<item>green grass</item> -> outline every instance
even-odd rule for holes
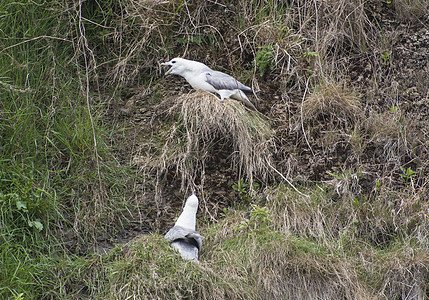
[[[103,104],[94,96],[85,97],[86,79],[79,65],[82,61],[82,52],[78,51],[77,23],[73,21],[74,16],[69,9],[56,1],[47,1],[42,3],[6,1],[0,5],[0,18],[3,25],[0,34],[0,106],[0,251],[1,255],[0,284],[0,298],[18,297],[21,293],[25,299],[63,296],[70,292],[60,289],[58,274],[64,267],[64,261],[71,261],[62,245],[66,240],[63,234],[73,228],[74,235],[70,238],[77,241],[76,250],[88,251],[100,232],[114,232],[123,225],[116,220],[128,211],[124,186],[130,177],[128,168],[119,168],[106,139],[110,135],[100,120],[100,112],[104,111]]]
[[[342,241],[333,241],[326,247],[318,237],[305,235],[299,231],[285,233],[275,229],[275,219],[250,227],[239,227],[248,214],[245,210],[230,209],[217,224],[199,227],[200,231],[205,237],[199,263],[185,261],[169,247],[167,242],[160,235],[145,235],[112,251],[109,260],[104,262],[104,270],[107,282],[101,297],[119,299],[134,295],[143,299],[160,298],[164,299],[169,298],[222,299],[230,297],[249,299],[264,299],[268,297],[292,299],[299,297],[330,299],[334,297],[342,297],[351,299],[390,298],[394,296],[394,291],[400,293],[416,293],[424,287],[425,261],[427,257],[423,248],[407,245],[400,242],[387,248],[380,249],[349,233],[347,245]],[[296,195],[295,191],[282,188],[282,191]],[[415,290],[408,289],[406,285],[415,285]],[[392,289],[385,289],[387,284]],[[415,278],[406,274],[414,274]]]

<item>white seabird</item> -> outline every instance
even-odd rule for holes
[[[175,223],[175,225],[165,234],[165,238],[170,241],[173,248],[177,250],[184,259],[194,260],[198,261],[198,255],[202,245],[202,236],[195,230],[196,222],[196,215],[198,207],[198,200],[197,196],[193,193],[186,201],[183,211]]]
[[[211,94],[219,100],[222,101],[226,98],[232,98],[240,101],[251,108],[257,110],[245,94],[251,94],[254,92],[250,87],[246,86],[233,77],[222,72],[213,70],[204,64],[199,62],[180,58],[174,58],[168,62],[163,63],[160,65],[172,66],[166,73],[166,75],[172,74],[173,75],[179,75],[185,78],[188,83],[196,90],[202,90]],[[219,99],[214,93],[217,93],[221,98]]]

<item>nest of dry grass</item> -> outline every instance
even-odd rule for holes
[[[246,178],[251,186],[255,179],[262,181],[267,180],[272,174],[271,168],[274,149],[274,136],[269,124],[265,117],[256,111],[250,111],[237,101],[228,99],[222,102],[207,93],[195,92],[177,97],[168,98],[159,105],[164,108],[167,104],[172,106],[162,112],[173,121],[172,126],[160,133],[164,141],[159,158],[155,160],[151,159],[144,163],[157,171],[158,177],[171,171],[181,179],[181,189],[196,189],[199,182],[203,186],[207,160],[228,160],[240,178]],[[216,157],[220,153],[224,153],[225,157]]]

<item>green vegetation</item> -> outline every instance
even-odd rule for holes
[[[252,191],[256,190],[259,186],[260,185],[256,182],[254,182],[252,188],[250,188],[249,184],[245,182],[243,178],[240,178],[237,182],[232,185],[232,188],[237,192],[241,200],[249,200],[249,198],[252,194]]]
[[[272,45],[268,45],[258,50],[258,51],[255,57],[255,62],[256,66],[259,71],[259,75],[262,77],[268,70],[273,70],[274,68],[274,52],[273,47]]]
[[[240,223],[236,228],[236,230],[242,230],[247,229],[251,232],[258,229],[264,230],[268,229],[266,227],[270,222],[270,218],[271,214],[268,210],[267,207],[259,207],[258,205],[252,204],[251,207],[252,207],[252,211],[250,213],[250,218],[246,220],[240,222]]]
[[[4,1],[0,3],[0,243],[0,299],[270,299],[424,299],[428,295],[429,261],[428,182],[429,174],[427,104],[428,89],[424,47],[402,53],[399,37],[413,37],[405,49],[425,43],[429,0],[368,1],[232,1],[142,1],[120,0],[96,1]],[[221,102],[207,94],[172,88],[180,81],[162,77],[158,63],[175,56],[198,60],[232,75],[261,93],[251,97],[259,111],[251,110],[231,98]],[[201,200],[196,229],[205,237],[199,263],[183,261],[162,236],[176,218],[184,199],[194,189]]]
[[[0,32],[1,45],[0,64],[1,84],[0,91],[1,107],[0,136],[0,214],[1,218],[0,237],[1,268],[0,273],[0,298],[7,299],[12,296],[25,299],[38,298],[65,292],[56,289],[60,285],[57,273],[63,268],[59,261],[67,261],[67,250],[62,245],[69,240],[64,235],[69,231],[69,238],[75,237],[75,247],[85,251],[101,232],[118,230],[118,225],[113,223],[130,204],[124,203],[124,185],[116,181],[121,178],[126,182],[126,168],[119,168],[108,146],[108,131],[116,130],[103,124],[101,114],[104,110],[99,98],[87,89],[94,83],[89,81],[89,66],[85,69],[84,60],[89,64],[91,59],[84,47],[78,21],[72,21],[75,15],[56,1],[42,3],[6,1],[0,5],[0,14],[3,26]]]
[[[392,53],[392,51],[386,51],[381,54],[381,56],[383,65],[389,65],[390,63],[390,57]]]
[[[414,171],[409,167],[406,169],[402,167],[400,167],[402,174],[400,174],[400,175],[405,183],[412,183],[413,181],[413,177],[417,176],[416,175],[416,172]]]

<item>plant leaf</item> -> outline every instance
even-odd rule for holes
[[[26,202],[18,200],[16,202],[17,209],[20,210],[25,210],[27,209],[27,205]]]
[[[28,221],[28,225],[31,227],[35,227],[39,232],[43,230],[43,224],[38,220],[34,221]]]

